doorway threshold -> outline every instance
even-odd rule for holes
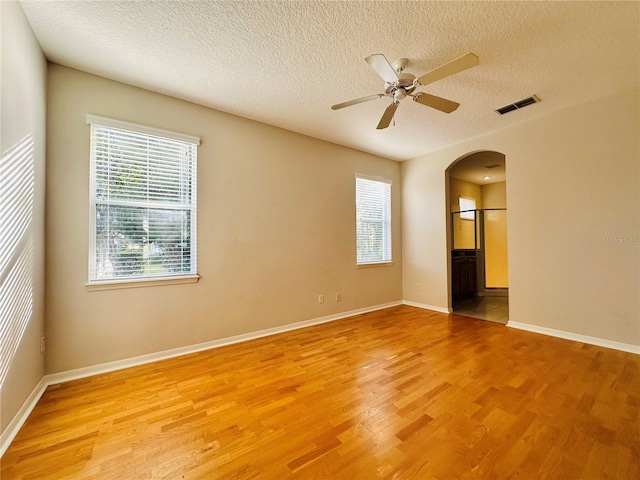
[[[482,297],[508,297],[508,288],[486,288],[486,289],[477,293],[477,296]]]
[[[508,323],[509,317],[509,301],[507,296],[477,296],[475,297],[457,302],[453,306],[453,313],[457,315],[462,315],[470,317],[494,322],[504,324]]]

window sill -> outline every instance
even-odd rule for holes
[[[118,289],[122,289],[146,287],[168,285],[172,285],[192,283],[196,283],[200,279],[199,275],[187,275],[189,276],[169,277],[161,277],[141,279],[114,280],[98,281],[85,284],[88,291],[96,291]]]
[[[390,261],[388,262],[384,262],[368,263],[356,264],[356,268],[360,269],[361,268],[385,267],[392,266],[394,262]]]

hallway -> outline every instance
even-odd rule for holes
[[[503,324],[506,324],[509,319],[509,300],[507,296],[491,296],[479,297],[475,297],[458,301],[453,306],[453,313]]]

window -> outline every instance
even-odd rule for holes
[[[460,196],[459,199],[460,218],[467,220],[474,220],[475,216],[476,202],[474,198],[468,198]]]
[[[357,265],[391,262],[392,258],[391,237],[391,182],[384,180],[374,180],[361,177],[356,177],[356,227]]]
[[[195,276],[197,271],[196,258],[196,175],[198,138],[163,131],[89,115],[86,120],[91,126],[90,193],[90,229],[89,283],[115,283],[168,278]]]

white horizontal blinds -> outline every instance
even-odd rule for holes
[[[96,166],[95,174],[96,184],[96,199],[112,201],[124,200],[129,204],[136,202],[154,202],[185,206],[189,206],[191,202],[191,168],[196,146],[174,140],[97,125],[92,127],[92,138],[95,144]]]
[[[357,251],[357,264],[388,262],[392,260],[391,247],[391,182],[369,179],[361,177],[356,177],[356,229]]]
[[[195,274],[196,178],[197,144],[176,139],[99,124],[91,124],[91,177],[93,240],[90,270],[90,281]]]

